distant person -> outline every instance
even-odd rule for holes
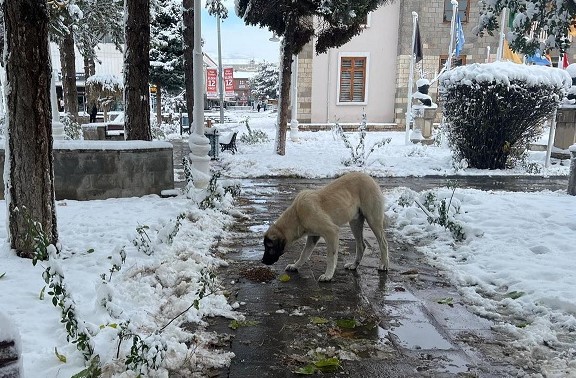
[[[258,102],[257,107],[257,111],[260,112],[261,106],[260,102]]]
[[[267,109],[267,102],[264,102],[263,105],[263,111],[266,111]]]
[[[96,122],[97,108],[95,104],[94,104],[90,112],[90,123],[94,123]]]

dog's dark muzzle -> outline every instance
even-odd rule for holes
[[[271,265],[278,261],[280,256],[280,254],[271,253],[267,251],[266,250],[261,261],[263,264],[267,265]]]

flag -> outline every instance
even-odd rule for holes
[[[508,44],[507,40],[504,39],[503,46],[503,50],[502,55],[504,59],[512,62],[521,64],[524,62],[523,61],[519,54],[516,53],[511,50]]]
[[[423,58],[423,50],[422,45],[419,28],[418,20],[416,20],[416,25],[414,41],[414,47],[413,54],[415,57],[415,61],[416,63],[420,62]]]
[[[460,18],[460,14],[458,12],[456,20],[456,44],[455,53],[456,57],[458,57],[464,45],[465,41],[464,33],[462,27]]]
[[[569,66],[569,64],[568,57],[566,53],[563,53],[562,62],[562,68],[565,69]]]
[[[537,50],[534,55],[528,56],[526,58],[527,63],[531,63],[537,65],[542,65],[551,66],[551,61],[541,55],[541,52]]]

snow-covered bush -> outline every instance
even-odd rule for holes
[[[341,138],[345,145],[349,150],[351,155],[350,158],[344,158],[342,162],[345,166],[355,166],[362,167],[366,165],[368,157],[376,150],[391,142],[391,138],[384,138],[374,144],[366,151],[365,141],[367,125],[366,113],[362,113],[362,120],[358,128],[358,144],[354,146],[343,130],[340,124],[336,123],[332,128],[332,132]]]
[[[80,140],[82,136],[82,128],[79,122],[75,121],[70,114],[66,113],[65,117],[61,117],[61,120],[64,125],[64,131],[66,139],[75,140]]]
[[[240,138],[240,142],[247,144],[258,144],[268,142],[269,138],[266,132],[262,130],[253,130],[249,125],[249,116],[244,122],[247,129],[248,133],[243,133]]]
[[[440,92],[447,124],[448,140],[457,161],[467,159],[469,166],[481,169],[504,169],[509,156],[517,152],[522,153],[529,143],[539,136],[543,122],[554,112],[572,82],[570,76],[563,70],[548,67],[530,66],[508,62],[497,62],[485,64],[474,64],[457,67],[440,75]]]

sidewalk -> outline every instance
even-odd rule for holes
[[[220,377],[296,377],[295,372],[323,372],[324,376],[372,377],[452,377],[456,376],[503,377],[526,373],[526,361],[517,361],[504,336],[491,330],[492,323],[469,312],[455,288],[412,247],[389,239],[390,247],[391,271],[387,274],[377,272],[376,253],[369,250],[357,272],[346,271],[342,263],[350,257],[354,241],[348,227],[342,227],[340,257],[334,280],[329,283],[318,283],[317,279],[325,267],[325,245],[321,242],[304,268],[285,277],[284,266],[296,259],[304,244],[303,239],[292,246],[271,269],[261,264],[263,232],[289,204],[295,194],[304,188],[313,188],[326,184],[325,180],[272,179],[242,180],[243,193],[239,201],[240,210],[249,216],[249,220],[239,221],[234,228],[232,237],[214,248],[231,262],[218,273],[230,295],[230,302],[239,302],[239,311],[246,315],[246,322],[231,324],[228,319],[212,318],[209,329],[231,336],[222,342],[236,355],[230,367],[214,373]],[[381,187],[401,185],[416,188],[435,184],[434,179],[381,179]],[[534,180],[552,189],[564,183],[545,180]],[[493,179],[485,178],[476,179],[477,186],[494,185]],[[370,246],[378,245],[367,227],[365,236]]]

